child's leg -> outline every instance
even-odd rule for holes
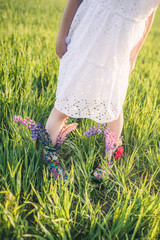
[[[114,132],[117,136],[118,137],[122,136],[121,135],[121,134],[123,127],[123,107],[121,111],[121,112],[118,118],[118,119],[108,123],[107,126],[108,127],[110,128],[110,131]]]
[[[122,109],[120,114],[118,118],[118,119],[108,123],[107,126],[109,129],[110,127],[110,131],[115,133],[117,135],[118,139],[121,135],[122,130],[123,126],[123,109]],[[94,173],[93,173],[96,178],[103,180],[104,178],[104,170],[102,165],[100,164],[94,171]],[[113,161],[112,163],[112,158],[113,154],[115,151],[115,149],[113,153],[113,150],[109,150],[107,153],[107,166],[108,166],[112,165]]]
[[[62,127],[63,127],[64,121],[68,116],[65,114],[61,112],[54,107],[51,112],[46,124],[46,127],[45,127],[54,145],[56,144],[56,140],[59,133]]]

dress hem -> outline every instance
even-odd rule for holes
[[[77,116],[74,114],[73,113],[71,117],[71,114],[68,114],[67,111],[63,110],[65,109],[62,110],[58,107],[57,106],[55,103],[54,108],[55,108],[59,111],[68,116],[69,117],[74,118],[78,118],[76,119],[81,118],[86,118],[96,122],[97,123],[104,124],[105,123],[109,123],[114,121],[117,120],[121,112],[121,109],[120,111],[117,118],[109,121],[108,120],[106,121],[98,121],[94,119],[96,118],[93,118],[87,115],[86,117],[86,115],[82,116],[81,114],[81,116]],[[123,107],[122,108],[123,110]]]

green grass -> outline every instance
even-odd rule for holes
[[[139,54],[135,68],[130,77],[127,94],[124,105],[124,126],[122,134],[125,151],[124,156],[115,163],[104,182],[100,184],[95,183],[91,178],[93,169],[100,160],[99,155],[103,155],[104,149],[104,140],[101,134],[86,139],[83,134],[86,130],[95,123],[89,119],[78,119],[70,118],[70,122],[79,122],[77,129],[69,134],[61,149],[61,156],[66,170],[70,173],[71,181],[65,185],[57,184],[50,177],[43,164],[41,153],[42,149],[40,144],[31,141],[29,130],[13,122],[12,117],[16,115],[28,116],[35,120],[45,123],[54,104],[57,82],[59,60],[55,52],[55,42],[64,7],[66,1],[60,0],[27,0],[1,0],[0,5],[0,111],[0,134],[1,138],[0,145],[0,239],[37,239],[41,240],[48,239],[80,239],[107,240],[160,239],[160,197],[159,193],[160,183],[160,153],[159,134],[160,130],[159,107],[160,99],[159,95],[160,83],[160,30],[159,26],[160,16],[159,8],[152,28]]]

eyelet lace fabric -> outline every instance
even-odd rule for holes
[[[129,61],[130,53],[133,48],[140,40],[145,28],[145,21],[150,14],[159,5],[159,0],[87,0],[83,0],[74,17],[66,39],[67,51],[60,60],[58,82],[56,94],[55,108],[71,117],[80,118],[88,118],[100,123],[110,122],[118,118],[124,103],[125,98],[128,86],[128,81],[130,66]]]

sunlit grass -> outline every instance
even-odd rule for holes
[[[29,130],[13,122],[12,117],[16,115],[28,116],[35,120],[45,123],[54,104],[57,83],[59,60],[55,52],[55,42],[62,14],[66,1],[60,0],[38,0],[34,1],[10,0],[4,1],[0,2],[0,116],[1,123],[0,130],[1,139],[0,144],[0,239],[99,239],[108,240],[141,239],[145,240],[152,239],[160,239],[160,197],[159,193],[160,183],[160,154],[159,149],[160,131],[159,106],[160,100],[159,96],[160,82],[160,30],[159,26],[160,16],[160,8],[158,11],[152,28],[138,57],[135,68],[130,76],[127,94],[124,105],[124,126],[122,134],[123,138],[124,156],[119,160],[115,162],[108,174],[103,183],[97,183],[93,181],[92,176],[93,169],[97,166],[104,151],[104,139],[102,135],[96,135],[89,138],[84,137],[84,132],[95,123],[89,119],[78,119],[70,118],[69,122],[79,122],[77,129],[69,134],[61,149],[61,155],[62,163],[70,175],[70,180],[64,185],[54,183],[44,166],[41,154],[41,145],[31,141]]]

